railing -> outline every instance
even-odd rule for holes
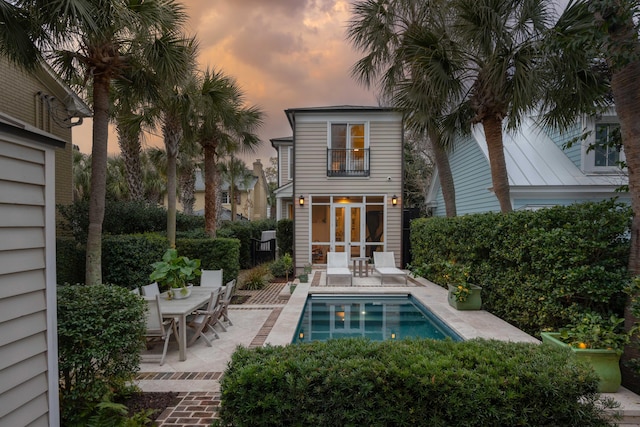
[[[342,177],[355,176],[361,176],[359,177],[369,176],[370,172],[370,168],[369,149],[327,149],[327,176],[333,177],[338,176]]]

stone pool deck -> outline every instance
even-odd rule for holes
[[[406,286],[402,278],[385,278],[384,286],[380,284],[380,276],[371,273],[368,277],[353,277],[353,286],[349,286],[347,278],[342,285],[339,279],[332,280],[332,286],[327,286],[324,270],[315,270],[310,277],[311,283],[298,284],[292,296],[284,284],[273,283],[260,292],[240,291],[236,293],[250,298],[242,304],[230,306],[229,315],[233,322],[226,332],[219,332],[220,339],[214,340],[212,347],[208,347],[200,340],[187,349],[187,361],[179,362],[176,341],[171,341],[164,366],[159,366],[157,362],[141,364],[137,384],[144,392],[163,391],[173,391],[179,394],[179,404],[169,408],[157,419],[158,426],[208,426],[214,418],[220,402],[220,378],[237,346],[254,347],[266,344],[285,345],[290,343],[294,333],[308,293],[352,293],[411,294],[466,339],[479,337],[483,338],[522,342],[539,342],[538,340],[485,311],[458,311],[447,304],[447,290],[422,278],[416,279],[410,277]],[[640,397],[624,388],[610,396],[620,402],[624,417],[619,426],[640,426]],[[150,351],[161,351],[160,345]]]

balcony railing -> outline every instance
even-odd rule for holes
[[[327,176],[334,177],[365,177],[370,175],[370,162],[369,149],[327,149]]]

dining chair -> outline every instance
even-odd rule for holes
[[[204,339],[207,346],[212,347],[211,340],[206,334],[208,332],[212,332],[216,339],[220,337],[214,327],[219,321],[221,307],[220,302],[220,288],[213,288],[206,310],[197,310],[194,315],[190,320],[187,326],[193,329],[193,334],[187,344],[188,347],[193,344],[200,336]]]
[[[201,270],[201,286],[204,287],[217,288],[221,288],[223,284],[223,269],[216,270]]]
[[[170,338],[173,332],[177,340],[178,334],[176,323],[174,318],[164,319],[160,307],[160,295],[156,294],[155,296],[143,296],[148,305],[148,309],[146,313],[146,328],[145,337],[150,340],[159,339],[163,341],[164,343],[162,355],[160,361],[160,365],[164,365],[164,360],[166,355]]]
[[[229,281],[226,285],[225,293],[221,303],[221,307],[219,317],[220,321],[221,320],[219,324],[224,331],[227,332],[225,325],[221,322],[226,320],[230,326],[234,326],[232,322],[228,316],[228,307],[231,301],[236,284],[236,279],[232,279],[234,280]]]
[[[148,285],[144,285],[141,287],[141,291],[143,296],[152,296],[159,295],[160,293],[159,287],[157,282],[154,282]]]

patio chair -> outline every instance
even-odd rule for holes
[[[200,336],[204,339],[207,346],[212,347],[211,340],[207,335],[207,332],[212,332],[216,339],[220,337],[214,328],[215,324],[219,324],[219,320],[221,308],[220,293],[220,288],[214,288],[212,292],[206,310],[198,310],[193,314],[195,314],[190,320],[187,326],[193,329],[193,334],[187,343],[187,347],[193,344]]]
[[[152,297],[156,295],[159,295],[160,293],[159,287],[157,282],[154,282],[148,285],[143,285],[141,288],[141,292],[143,296],[147,296]]]
[[[349,277],[350,281],[350,285],[352,285],[352,274],[349,268],[349,263],[348,254],[345,252],[327,252],[327,269],[326,271],[327,285],[329,285],[330,278],[339,277]]]
[[[148,340],[161,339],[164,343],[162,355],[160,361],[160,365],[164,365],[164,360],[166,355],[170,338],[173,332],[177,340],[178,334],[175,319],[163,319],[159,301],[160,295],[156,294],[155,296],[143,296],[148,305],[148,309],[146,313],[146,331],[145,336]]]
[[[407,284],[407,273],[404,271],[396,267],[395,263],[394,252],[373,252],[374,264],[374,269],[381,277],[381,284],[383,284],[383,278],[386,276],[403,276],[405,280],[405,284]]]
[[[227,282],[224,296],[221,302],[221,306],[220,311],[219,318],[221,322],[219,324],[223,329],[226,333],[226,328],[222,322],[223,321],[227,321],[230,326],[234,326],[228,316],[228,308],[235,289],[236,283],[236,279]]]
[[[201,270],[201,286],[204,287],[217,288],[221,288],[223,283],[223,269],[216,270]]]

